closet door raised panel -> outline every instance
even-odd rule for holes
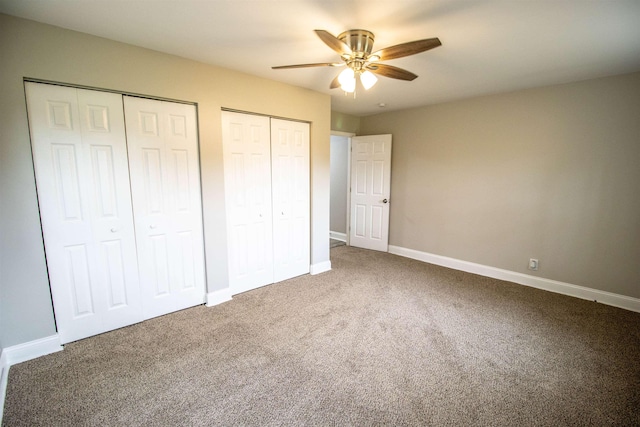
[[[309,124],[305,123],[276,119],[271,119],[272,194],[273,210],[274,283],[310,272],[310,199],[309,178],[310,174],[309,161]]]
[[[273,282],[272,222],[269,118],[260,116],[228,112],[222,112],[225,191],[229,253],[229,280],[232,294],[244,292]]]
[[[122,100],[121,95],[27,82],[26,87],[34,164],[50,282],[60,341],[65,343],[138,322],[142,317],[128,171]]]
[[[205,292],[204,255],[196,117],[195,106],[124,96],[133,204],[139,257],[140,280],[143,297],[144,318],[150,318],[203,303]]]

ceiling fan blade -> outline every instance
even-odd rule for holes
[[[273,66],[272,69],[287,69],[300,68],[315,67],[330,66],[334,67],[343,66],[346,64],[344,63],[311,63],[309,64],[285,65],[283,66]]]
[[[325,30],[314,30],[318,37],[328,46],[336,52],[341,55],[351,55],[352,49],[345,43]]]
[[[332,81],[330,85],[330,89],[332,89],[340,87],[341,85],[339,81],[339,75],[332,80]]]
[[[403,80],[411,81],[418,77],[416,74],[400,68],[384,64],[372,63],[367,66],[367,69],[373,73],[381,75],[386,77]]]
[[[387,60],[399,58],[415,54],[441,46],[441,41],[437,38],[419,40],[396,45],[382,49],[371,54],[370,57],[376,56],[380,59],[373,59],[375,60]]]

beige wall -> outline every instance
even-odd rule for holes
[[[361,134],[393,133],[390,244],[412,249],[638,298],[640,289],[640,73],[485,97],[361,118]],[[539,258],[539,272],[527,271],[528,258]]]
[[[360,117],[338,112],[333,110],[331,113],[331,130],[336,131],[359,134],[360,132],[360,127],[361,119]]]
[[[112,41],[0,14],[0,91],[2,95],[0,103],[1,214],[0,223],[0,344],[5,347],[55,334],[38,213],[23,86],[23,78],[27,77],[194,102],[198,105],[207,276],[209,292],[227,287],[227,264],[220,111],[222,107],[302,120],[311,122],[311,133],[312,265],[329,261],[329,172],[330,96],[299,88]]]

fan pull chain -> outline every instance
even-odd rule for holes
[[[356,96],[357,90],[354,90],[353,93],[353,99],[356,99]],[[349,94],[350,93],[345,91],[344,93],[345,97],[349,95]]]

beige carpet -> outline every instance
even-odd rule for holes
[[[64,351],[11,367],[4,413],[4,426],[93,426],[308,425],[337,426],[356,425],[567,426],[640,425],[640,314],[384,254],[342,246],[331,250],[332,271],[316,276],[305,276],[236,296],[232,301],[213,308],[197,307],[64,346]]]

